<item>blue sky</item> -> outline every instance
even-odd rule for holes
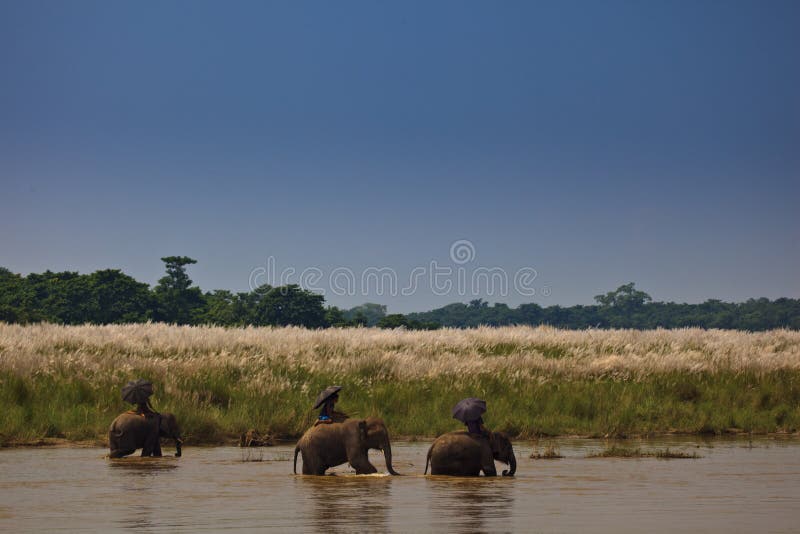
[[[410,295],[325,293],[328,302],[345,307],[372,300],[404,313],[483,296],[492,302],[558,304],[590,303],[594,295],[633,280],[656,299],[695,302],[711,298],[738,301],[753,297],[800,297],[800,123],[800,2],[601,2],[48,2],[7,0],[0,5],[0,264],[16,272],[118,268],[151,284],[162,274],[161,255],[188,255],[200,261],[189,273],[203,289],[246,290],[254,272],[274,257],[277,268],[319,268],[323,287],[335,268],[349,268],[358,280],[368,267],[391,267],[405,287],[415,266],[430,269],[430,262],[456,269],[500,268],[511,278],[520,268],[535,268],[534,294],[476,292],[436,294],[424,283]],[[452,242],[468,239],[476,252],[470,262],[456,265],[449,256]]]

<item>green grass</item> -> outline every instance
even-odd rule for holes
[[[546,459],[561,459],[565,457],[560,454],[560,449],[554,443],[550,443],[540,452],[537,444],[536,446],[535,444],[533,452],[529,456],[530,459],[535,459],[539,460]]]
[[[757,333],[698,329],[637,331],[573,331],[548,328],[509,327],[425,332],[361,328],[317,330],[293,328],[242,328],[182,327],[159,324],[98,326],[0,325],[0,445],[51,438],[104,441],[110,421],[130,407],[120,399],[120,387],[133,378],[150,379],[155,385],[154,407],[177,414],[188,444],[232,442],[251,427],[277,438],[297,438],[312,422],[316,414],[310,408],[317,393],[331,383],[344,386],[338,408],[354,416],[381,416],[394,436],[429,437],[464,427],[450,416],[451,407],[461,398],[476,396],[487,400],[486,426],[520,438],[572,435],[615,438],[673,432],[694,434],[796,432],[800,427],[800,333],[785,330]]]
[[[600,452],[587,455],[588,458],[647,458],[670,459],[698,459],[702,457],[695,453],[687,453],[679,451],[672,451],[668,448],[649,451],[644,451],[639,448],[634,449],[623,447],[612,446]]]
[[[289,388],[262,393],[247,383],[246,376],[226,368],[213,367],[187,376],[151,376],[146,369],[132,371],[128,376],[71,377],[65,369],[60,376],[18,375],[11,372],[0,372],[0,402],[5,407],[0,432],[3,443],[53,437],[80,440],[103,438],[113,417],[130,407],[119,398],[119,387],[128,379],[140,376],[153,380],[157,392],[153,402],[160,411],[172,411],[179,417],[188,443],[216,443],[235,438],[250,428],[288,439],[300,435],[313,420],[312,401],[317,392],[332,382],[345,386],[338,407],[354,416],[381,415],[394,435],[432,436],[461,427],[450,415],[450,408],[462,397],[477,395],[488,400],[489,410],[484,419],[489,427],[522,438],[563,435],[623,437],[668,432],[697,433],[722,433],[732,428],[751,433],[793,432],[800,428],[800,373],[783,371],[758,376],[745,373],[666,374],[633,381],[620,381],[607,378],[550,380],[542,383],[510,377],[480,375],[454,380],[448,377],[402,381],[380,380],[365,383],[363,376],[342,377],[300,370],[276,370],[292,375]]]

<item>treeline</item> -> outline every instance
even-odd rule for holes
[[[432,329],[444,326],[461,328],[485,325],[549,325],[569,329],[600,328],[634,328],[638,329],[695,327],[748,330],[753,331],[780,328],[800,329],[800,299],[752,299],[742,303],[728,303],[711,299],[701,304],[686,304],[655,302],[631,283],[594,298],[597,304],[566,307],[523,304],[514,309],[500,302],[491,306],[480,298],[467,304],[455,303],[425,313],[387,314],[385,305],[367,303],[347,310],[325,305],[325,297],[293,285],[275,287],[264,285],[252,291],[235,293],[225,290],[206,292],[195,286],[186,271],[187,266],[196,263],[194,259],[182,256],[163,257],[167,273],[153,288],[115,269],[102,270],[84,275],[70,271],[34,273],[24,277],[0,266],[0,321],[12,323],[49,322],[63,324],[106,324],[154,321],[181,324],[208,324],[226,326],[280,326],[295,325],[315,328],[357,326],[376,326],[385,328]]]
[[[455,303],[428,312],[408,314],[408,319],[425,322],[431,322],[450,327],[472,327],[482,325],[500,326],[517,324],[538,325],[546,324],[561,328],[582,329],[594,327],[601,328],[630,328],[639,329],[695,327],[760,331],[778,328],[800,329],[800,299],[780,298],[773,301],[765,298],[751,299],[742,303],[729,303],[718,300],[708,300],[700,304],[682,304],[671,302],[654,302],[647,293],[637,290],[632,282],[613,291],[595,297],[596,305],[556,306],[542,307],[536,304],[523,304],[513,309],[499,302],[491,306],[480,298],[467,304]]]
[[[405,327],[411,329],[434,328],[438,326],[387,314],[385,305],[367,304],[347,310],[325,305],[324,297],[294,285],[275,287],[264,285],[250,292],[235,293],[224,289],[206,292],[195,286],[186,271],[186,267],[197,262],[193,258],[181,256],[163,257],[167,273],[153,288],[115,269],[102,270],[86,275],[71,271],[34,273],[24,277],[0,266],[0,321],[11,323],[48,322],[62,324],[99,324],[134,323],[150,321],[192,325],[209,324],[224,326],[282,326],[295,325],[314,328],[356,326]]]

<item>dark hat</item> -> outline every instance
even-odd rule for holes
[[[314,409],[319,408],[323,404],[330,398],[338,393],[342,388],[342,386],[329,386],[318,395],[315,402]]]

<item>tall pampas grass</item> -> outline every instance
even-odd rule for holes
[[[406,434],[434,434],[456,425],[449,417],[448,406],[462,395],[486,396],[491,408],[486,418],[520,436],[547,433],[615,433],[661,431],[716,431],[738,426],[763,431],[793,430],[799,418],[800,332],[787,330],[754,333],[720,330],[564,330],[548,327],[512,327],[415,331],[362,328],[311,330],[300,328],[235,328],[154,324],[64,326],[45,324],[23,326],[0,323],[0,397],[16,410],[0,430],[0,437],[6,439],[52,434],[76,439],[97,436],[114,412],[126,407],[118,397],[119,387],[133,377],[143,376],[156,382],[158,403],[179,413],[198,430],[186,429],[198,441],[217,440],[251,426],[289,435],[300,433],[313,416],[307,408],[319,388],[334,382],[346,385],[342,405],[361,415],[380,414]],[[661,401],[680,412],[671,419],[657,403]],[[740,388],[747,407],[727,398]],[[640,414],[630,413],[633,403],[640,403]]]

